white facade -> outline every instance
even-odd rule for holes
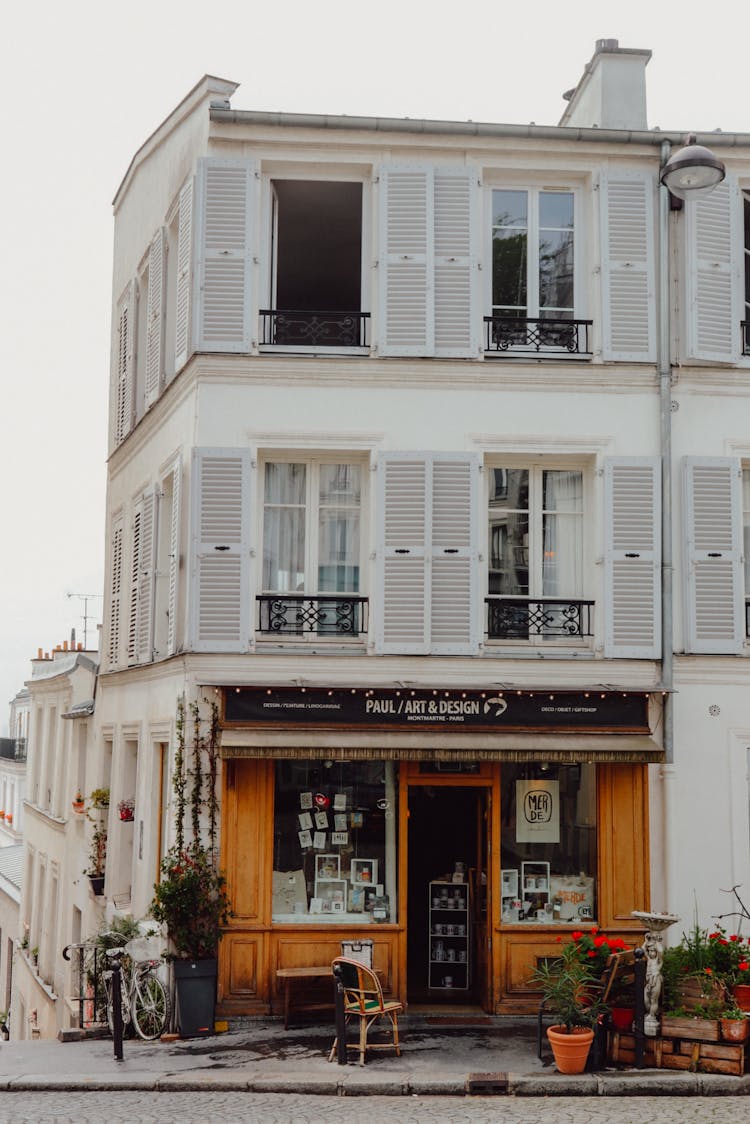
[[[99,785],[98,764],[90,740],[97,666],[97,653],[68,649],[68,643],[32,661],[32,677],[27,682],[30,707],[24,835],[24,872],[20,908],[20,925],[11,1003],[11,1036],[16,1039],[53,1038],[60,1030],[77,1024],[76,986],[73,963],[62,958],[63,948],[97,932],[103,919],[104,900],[93,896],[83,870],[87,868],[90,826],[86,817],[73,811],[72,803],[78,791],[85,794]]]
[[[435,687],[649,694],[651,734],[623,760],[649,760],[651,902],[691,919],[695,897],[704,921],[727,905],[719,888],[750,881],[750,647],[746,609],[750,593],[750,365],[744,272],[750,249],[750,135],[715,134],[706,140],[727,165],[727,179],[711,196],[672,212],[658,178],[666,147],[682,138],[646,129],[642,81],[648,52],[621,52],[611,45],[595,54],[560,128],[264,114],[229,109],[234,84],[206,77],[136,154],[115,199],[114,307],[105,615],[95,726],[113,799],[136,796],[135,824],[112,842],[106,894],[113,907],[144,916],[160,857],[171,839],[169,772],[178,699],[244,686]],[[351,603],[355,626],[325,635],[318,617],[327,591]],[[289,747],[300,736],[279,728],[264,744]],[[288,627],[295,609],[316,617],[312,629]],[[613,88],[632,119],[610,121]],[[265,617],[274,595],[282,604],[281,632]],[[444,733],[433,749],[479,745]],[[601,760],[617,760],[614,742]]]

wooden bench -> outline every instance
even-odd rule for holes
[[[325,1002],[321,996],[305,999],[294,1005],[296,1010],[312,1011],[333,1010],[334,1005],[333,990],[333,978],[331,964],[326,965],[280,968],[276,970],[276,979],[283,983],[284,1007],[284,1027],[288,1030],[290,1012],[293,1005],[293,992],[296,985],[300,985],[298,990],[322,980],[330,979],[330,998]]]

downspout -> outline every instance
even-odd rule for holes
[[[668,913],[673,912],[672,903],[675,893],[675,788],[673,708],[674,647],[673,626],[673,545],[672,522],[672,426],[670,276],[670,201],[668,187],[659,184],[659,301],[658,358],[660,395],[661,512],[661,549],[662,655],[661,662],[664,763],[662,767],[662,822],[663,874],[666,900],[659,905]],[[669,158],[672,144],[666,139],[661,146],[661,170]]]

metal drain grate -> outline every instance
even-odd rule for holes
[[[508,1080],[507,1073],[501,1072],[489,1073],[469,1073],[467,1080],[467,1091],[469,1095],[503,1095],[508,1093]]]

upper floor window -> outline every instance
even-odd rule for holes
[[[745,609],[745,636],[750,638],[750,468],[744,466],[742,474],[742,520],[743,542],[744,570]]]
[[[743,192],[743,214],[744,248],[743,264],[744,268],[744,288],[743,323],[742,327],[743,337],[743,355],[750,355],[750,192]]]
[[[262,588],[264,592],[285,596],[261,597],[261,631],[278,633],[311,631],[317,634],[355,635],[363,630],[363,599],[354,595],[360,593],[362,465],[355,463],[310,460],[306,461],[268,461],[264,467],[263,498],[263,553]]]
[[[278,180],[271,183],[272,209],[270,308],[262,311],[262,343],[284,346],[362,346],[366,344],[365,316],[362,312],[362,183],[352,182]]]
[[[521,639],[581,636],[590,634],[587,603],[582,602],[584,577],[583,474],[580,469],[550,469],[539,466],[523,467],[495,467],[490,469],[488,511],[489,557],[488,577],[490,638]]]

